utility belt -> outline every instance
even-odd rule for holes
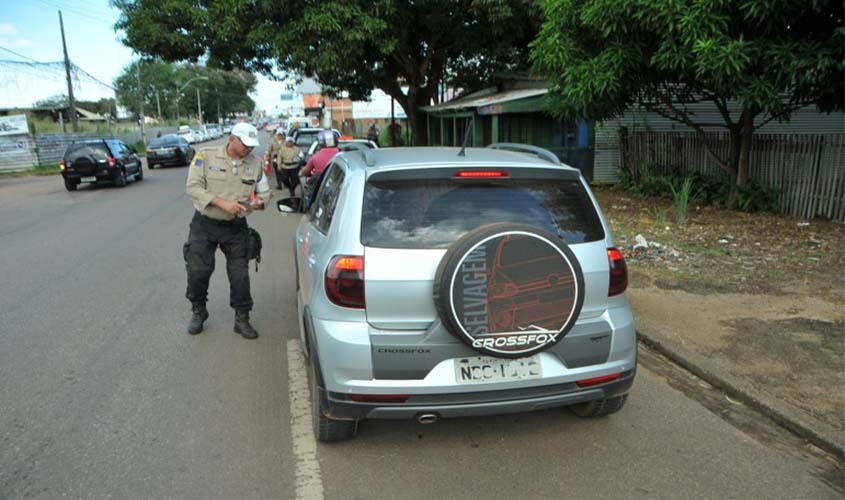
[[[246,225],[246,219],[241,217],[236,217],[230,220],[224,220],[216,219],[206,216],[202,214],[197,210],[194,217],[199,219],[201,222],[214,225],[232,227],[230,226],[242,225]]]

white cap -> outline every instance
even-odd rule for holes
[[[251,124],[244,122],[240,122],[233,127],[230,134],[238,137],[245,146],[250,147],[255,147],[259,146],[258,133],[256,128]]]
[[[295,142],[293,137],[292,136],[288,136],[285,138],[285,142]]]
[[[282,128],[280,127],[276,129],[275,132],[278,135],[285,135],[285,130]]]

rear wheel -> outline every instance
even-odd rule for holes
[[[156,165],[153,163],[148,163],[148,169],[152,170],[154,169]]]
[[[64,183],[66,190],[71,191],[76,191],[78,187],[78,184],[72,182],[66,179],[65,178]]]
[[[142,165],[139,164],[137,172],[135,175],[135,180],[138,181],[143,181],[143,175],[144,177]]]
[[[592,418],[602,417],[617,412],[623,408],[628,396],[626,393],[622,395],[611,397],[573,405],[569,408],[579,417]]]
[[[115,177],[113,182],[115,186],[120,187],[125,187],[127,183],[126,173],[124,169],[122,168],[121,168]]]
[[[319,441],[328,442],[347,440],[356,436],[358,428],[358,420],[338,420],[329,418],[324,414],[327,410],[323,402],[318,385],[317,370],[315,366],[317,362],[315,352],[310,356],[309,369],[309,382],[311,402],[311,408],[312,426],[315,436]]]

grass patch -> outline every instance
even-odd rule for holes
[[[28,169],[6,172],[0,172],[0,179],[5,178],[14,178],[30,176],[38,176],[57,175],[61,173],[61,171],[58,165],[54,164],[55,165],[44,165],[33,167]]]

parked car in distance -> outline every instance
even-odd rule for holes
[[[143,181],[142,163],[135,150],[129,147],[122,141],[115,139],[98,139],[72,143],[67,146],[59,165],[66,189],[74,192],[81,183],[95,184],[101,182],[109,182],[119,187],[124,187],[130,178],[136,181]]]
[[[157,166],[184,166],[189,164],[193,157],[195,151],[184,137],[177,134],[170,134],[152,140],[147,147],[146,154],[148,168],[153,169]]]
[[[189,144],[193,144],[197,142],[197,138],[192,130],[187,125],[179,126],[178,135],[185,139]]]
[[[627,268],[596,199],[579,170],[562,164],[552,152],[528,145],[494,144],[487,148],[402,148],[362,149],[337,154],[309,190],[309,199],[294,197],[278,200],[278,210],[299,218],[292,242],[299,332],[310,381],[311,415],[315,438],[325,442],[355,437],[359,422],[368,419],[412,419],[429,424],[443,417],[470,417],[568,406],[580,417],[602,417],[622,410],[637,370],[637,344],[632,313],[627,298]]]
[[[299,128],[291,131],[296,147],[297,146],[304,151],[311,147],[312,143],[317,140],[319,133],[326,129],[316,127],[310,127],[306,128]],[[341,135],[340,132],[336,129],[332,129],[338,139]]]

